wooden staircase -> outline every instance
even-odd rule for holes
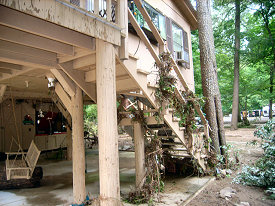
[[[206,171],[207,165],[205,160],[208,156],[209,150],[209,141],[208,143],[209,135],[208,124],[198,104],[195,100],[192,100],[195,109],[200,117],[203,124],[203,131],[193,135],[191,139],[184,135],[185,128],[179,126],[179,118],[175,117],[173,108],[168,109],[162,113],[163,121],[157,122],[154,115],[159,106],[155,98],[155,92],[157,85],[148,84],[147,79],[147,73],[142,71],[137,68],[137,59],[131,55],[128,60],[121,61],[117,56],[117,61],[122,65],[129,76],[133,79],[140,89],[139,95],[141,95],[149,101],[151,105],[151,108],[143,111],[147,116],[146,118],[148,126],[158,134],[162,141],[163,145],[164,154],[170,155],[173,158],[189,158],[196,161],[199,166]],[[147,12],[142,5],[141,0],[133,0],[146,21],[156,39],[157,39],[159,46],[159,52],[168,51],[165,44],[158,31],[152,22]],[[147,37],[138,24],[135,18],[128,8],[128,13],[129,19],[134,28],[141,39],[145,44],[148,50],[149,50],[157,65],[162,65],[158,55],[150,43]],[[179,68],[173,59],[173,68],[178,80],[175,90],[178,97],[184,104],[187,100],[182,96],[182,92],[190,92],[190,90]],[[122,120],[119,124],[126,126],[133,125],[132,119],[128,117]],[[184,90],[182,91],[178,88],[184,88]],[[131,95],[135,96],[138,94],[134,93]]]

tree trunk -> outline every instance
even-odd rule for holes
[[[225,145],[225,137],[223,125],[223,115],[222,111],[220,93],[218,85],[217,70],[216,59],[215,54],[213,33],[211,16],[210,9],[210,0],[197,0],[198,22],[199,33],[200,55],[201,69],[202,83],[203,93],[206,98],[205,110],[206,112],[206,117],[209,123],[211,129],[210,132],[210,136],[212,140],[212,144],[217,154],[224,153],[224,150],[220,151],[220,146]]]
[[[269,108],[269,119],[272,119],[273,113],[272,106],[272,102],[273,84],[273,77],[275,70],[275,49],[274,40],[270,27],[269,20],[269,16],[265,12],[261,11],[260,12],[263,18],[265,28],[267,29],[271,43],[272,47],[273,63],[272,67],[271,65],[270,68],[270,91]],[[261,7],[262,9],[262,6]]]
[[[231,129],[234,130],[238,129],[238,125],[239,101],[239,62],[240,38],[240,0],[235,0],[235,45],[234,64],[234,74],[233,97],[232,112]]]

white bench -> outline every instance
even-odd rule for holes
[[[29,148],[27,153],[17,152],[7,152],[6,169],[6,174],[7,180],[14,179],[29,179],[31,178],[37,162],[41,151],[39,151],[37,147],[34,142],[35,141],[32,141]],[[21,159],[9,159],[10,154],[11,155],[19,155],[22,154],[22,155]]]

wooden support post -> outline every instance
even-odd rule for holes
[[[3,99],[7,86],[5,85],[0,85],[0,103],[2,103]]]
[[[70,126],[69,128],[69,124],[67,124],[67,134],[66,138],[67,152],[67,160],[72,160],[72,132]]]
[[[134,126],[134,135],[135,153],[135,160],[136,178],[136,189],[139,190],[141,189],[144,183],[145,179],[145,156],[144,137],[144,131],[141,124],[139,123],[135,123]]]
[[[73,145],[73,153],[72,157],[73,159],[73,187],[74,203],[79,204],[81,204],[85,199],[86,194],[85,185],[85,163],[84,140],[84,133],[83,110],[83,100],[82,91],[77,85],[76,87],[75,94],[72,98],[72,123]]]
[[[115,68],[115,50],[112,44],[103,41],[99,39],[96,39],[96,72],[97,94],[98,118],[99,153],[99,168],[100,190],[100,206],[120,206],[120,195],[119,172],[118,138],[117,123],[116,95]]]
[[[119,49],[119,56],[121,60],[125,60],[129,58],[128,47],[128,1],[126,0],[118,0],[117,13],[117,17],[118,23],[122,30],[121,31],[122,35],[121,36],[121,45]]]

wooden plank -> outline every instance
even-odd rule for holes
[[[29,33],[25,32],[15,29],[0,25],[0,39],[28,46],[56,53],[69,55],[73,55],[73,46],[49,39]]]
[[[65,107],[66,107],[67,111],[69,111],[69,112],[72,116],[72,104],[71,100],[60,84],[57,82],[55,85],[55,91],[58,96],[62,102]]]
[[[89,55],[81,57],[77,59],[73,60],[73,68],[75,69],[79,69],[90,66],[94,66],[96,62],[96,55],[94,54],[90,55]]]
[[[96,88],[95,84],[90,83],[86,83],[85,80],[84,76],[84,72],[74,70],[73,67],[73,63],[71,62],[68,62],[60,64],[57,65],[59,69],[62,69],[75,83],[77,85],[95,102],[96,102]]]
[[[75,85],[73,81],[67,76],[65,72],[59,69],[51,69],[52,74],[53,74],[62,86],[64,89],[69,95],[71,97],[75,95]]]
[[[125,77],[128,79],[118,79],[116,82],[116,91],[119,92],[131,91],[139,89],[139,88],[132,79],[131,79],[127,76]]]
[[[96,51],[86,50],[77,50],[79,51],[75,51],[73,56],[67,55],[66,56],[58,57],[58,63],[62,63],[77,59],[81,57],[82,57],[86,56],[90,54],[94,54],[95,52]],[[76,47],[75,50],[77,49]]]

